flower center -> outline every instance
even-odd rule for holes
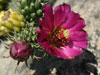
[[[8,12],[5,12],[3,18],[2,16],[3,21],[7,20],[8,19],[10,15],[10,11],[6,11]]]
[[[50,34],[50,41],[53,45],[57,47],[64,46],[67,42],[69,34],[69,31],[67,29],[65,30],[62,28],[55,27],[51,33]]]

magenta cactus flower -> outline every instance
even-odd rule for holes
[[[82,52],[83,54],[83,52],[82,48],[86,49],[88,44],[88,37],[87,33],[82,29],[85,27],[85,23],[83,19],[80,16],[80,15],[72,11],[71,10],[69,5],[65,4],[57,6],[54,10],[54,14],[53,11],[52,6],[49,4],[43,7],[44,14],[44,17],[40,20],[39,29],[37,31],[38,34],[37,39],[39,44],[45,48],[47,52],[53,55],[59,57],[57,58],[70,59],[74,59],[76,55],[77,56],[80,55]]]
[[[19,41],[10,45],[10,56],[14,59],[20,61],[26,61],[29,57],[32,51],[30,44],[24,41]]]

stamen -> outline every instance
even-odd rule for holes
[[[61,28],[55,27],[57,28],[54,28],[52,32],[50,34],[50,40],[51,38],[50,42],[57,47],[59,47],[64,45],[68,42],[67,41],[69,35],[69,31],[67,30],[63,30],[65,29]]]
[[[66,31],[65,29],[63,33],[66,38],[68,38],[69,34],[69,32],[66,28]]]

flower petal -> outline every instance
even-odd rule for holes
[[[68,59],[74,59],[76,55],[77,56],[79,55],[83,52],[82,48],[78,47],[75,47],[71,48],[67,46],[65,47],[58,48],[51,45],[50,46],[50,42],[49,44],[45,44],[45,47],[44,47],[48,53],[49,53],[59,58]]]
[[[38,32],[37,41],[38,39],[39,44],[45,48],[47,52],[53,55],[58,57],[59,58],[68,59],[72,59],[79,55],[83,52],[82,48],[85,48],[86,50],[88,42],[88,37],[87,33],[82,29],[85,27],[85,23],[83,19],[79,17],[81,16],[80,15],[76,13],[72,12],[71,11],[70,6],[66,4],[62,5],[60,5],[55,8],[54,11],[54,17],[53,14],[52,7],[49,5],[48,5],[43,8],[44,12],[44,16],[40,22],[40,27],[39,25],[40,29],[36,32]],[[61,28],[68,29],[69,33],[69,35],[67,39],[64,41],[67,41],[64,45],[66,46],[61,47],[63,46],[55,47],[57,46],[52,43],[57,43],[60,41],[54,42],[55,41],[51,42],[51,40],[53,40],[56,38],[52,38],[53,36],[50,38],[50,33],[51,33],[53,28],[57,27],[55,28]],[[54,36],[58,33],[56,31],[56,34]],[[63,43],[63,41],[61,42],[59,43]]]
[[[48,53],[49,53],[59,58],[68,59],[69,59],[67,55],[66,55],[64,51],[63,52],[61,48],[54,47],[52,44],[51,46],[49,42],[49,44],[45,44],[45,47],[44,47]],[[49,46],[46,46],[47,45]]]
[[[57,6],[54,10],[54,25],[61,25],[67,18],[68,14],[71,10],[70,11],[70,6],[66,4],[61,5]]]
[[[52,6],[49,4],[43,7],[44,12],[44,16],[40,22],[40,28],[43,29],[48,29],[52,30],[53,26],[53,21],[54,17],[53,19],[53,13]]]
[[[67,29],[72,28],[77,22],[77,21],[80,17],[80,15],[76,13],[72,12],[71,11],[68,15],[68,19],[66,21],[62,26],[62,28]]]
[[[67,56],[63,58],[66,59],[72,59],[76,57],[74,56],[77,56],[81,54],[82,52],[83,54],[83,52],[82,48],[72,46],[74,47],[71,48],[67,46],[66,47],[62,47],[62,50],[58,50],[65,55]]]
[[[42,47],[43,45],[43,43],[47,42],[49,38],[47,37],[49,37],[48,33],[45,32],[41,30],[38,30],[38,33],[37,38],[38,42]]]
[[[69,38],[70,39],[73,41],[87,41],[88,39],[88,35],[85,31],[81,30],[83,31],[78,31],[72,32],[70,33]]]
[[[76,47],[80,47],[86,49],[87,49],[88,43],[88,41],[81,41],[79,42],[73,41],[73,45],[78,46]]]
[[[78,31],[82,30],[85,26],[85,23],[83,19],[81,17],[73,27],[68,30],[71,32]]]

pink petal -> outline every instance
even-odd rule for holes
[[[83,54],[83,50],[82,49],[77,47],[75,48],[73,47],[71,48],[67,46],[66,47],[62,47],[62,50],[59,50],[60,53],[64,55],[65,55],[67,56],[62,58],[67,59],[72,59],[76,57],[74,56],[77,56],[81,54],[82,52]]]
[[[85,25],[85,23],[83,19],[79,17],[81,16],[80,15],[76,13],[72,12],[71,11],[70,6],[66,4],[62,5],[60,5],[55,8],[54,11],[54,16],[53,13],[51,5],[47,5],[43,8],[44,12],[44,16],[40,22],[40,29],[38,30],[37,31],[38,34],[37,39],[40,45],[44,47],[48,53],[49,53],[60,58],[67,59],[72,59],[79,55],[83,52],[82,48],[86,48],[85,49],[87,48],[88,40],[88,36],[87,34],[83,29]],[[50,36],[50,33],[54,27],[55,26],[59,26],[57,25],[61,25],[62,28],[70,30],[69,31],[69,35],[66,46],[62,47],[59,48],[54,46],[50,41],[51,40],[49,36]],[[62,34],[61,36],[63,37]]]
[[[78,31],[72,32],[70,33],[69,38],[70,39],[74,41],[87,41],[88,40],[88,36],[86,32],[82,30],[83,31]]]
[[[48,32],[52,30],[52,27],[48,26],[48,22],[44,22],[47,21],[45,19],[47,18],[42,18],[42,20],[40,20],[40,24],[39,25],[40,29]]]
[[[73,57],[80,55],[83,51],[82,48],[76,47],[73,46],[72,48],[68,47],[66,49],[68,50],[66,50],[68,54],[69,55]]]
[[[10,54],[12,57],[17,54],[18,50],[17,52],[17,49],[16,49],[14,44],[11,44],[10,50]]]
[[[66,4],[61,5],[57,6],[54,10],[54,25],[61,25],[66,19],[68,14],[71,10],[70,11],[70,6]]]
[[[47,52],[55,56],[56,56],[57,52],[56,53],[56,49],[51,43],[47,42],[49,43],[45,44],[46,49]],[[46,47],[47,44],[49,46]]]
[[[59,58],[68,59],[74,59],[76,55],[77,56],[79,55],[84,51],[82,49],[78,47],[74,48],[75,47],[72,48],[68,47],[64,47],[58,48],[53,46],[49,43],[50,44],[45,44],[45,47],[44,47],[48,53],[49,53]]]
[[[82,30],[85,26],[85,23],[83,19],[81,17],[73,27],[68,30],[71,32],[78,31]]]
[[[41,30],[39,31],[38,32],[37,39],[39,44],[42,46],[42,44],[48,41],[49,39],[49,37],[48,33],[45,32]]]
[[[68,56],[63,52],[61,48],[54,47],[54,46],[49,43],[50,44],[45,44],[46,51],[51,54],[59,58],[68,59]],[[47,47],[47,45],[48,45],[48,46]]]
[[[68,29],[73,27],[77,22],[77,21],[80,17],[80,15],[76,13],[72,12],[71,11],[68,15],[68,19],[66,21],[62,26],[65,30],[67,28]]]
[[[73,41],[73,45],[78,46],[76,47],[80,47],[86,49],[87,49],[88,43],[88,41],[81,41],[79,42]]]
[[[53,26],[53,13],[52,6],[49,4],[43,7],[44,13],[44,17],[43,17],[41,21],[40,19],[40,28],[44,29],[48,29],[52,30]]]

